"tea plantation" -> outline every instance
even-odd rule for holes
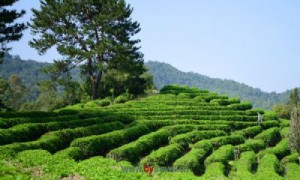
[[[90,106],[82,104],[71,106],[54,112],[0,113],[0,179],[121,179],[260,179],[264,180],[291,179],[300,179],[300,168],[296,154],[290,151],[288,144],[289,120],[278,119],[276,113],[253,109],[250,103],[242,102],[238,99],[230,99],[226,96],[220,95],[203,90],[181,86],[171,85],[164,87],[159,94],[124,103],[109,105],[104,107],[98,106]],[[257,113],[263,114],[262,123],[258,122]],[[152,167],[152,171],[147,166]]]

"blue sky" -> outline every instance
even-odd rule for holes
[[[155,60],[168,63],[179,69],[187,72],[191,71],[216,78],[231,79],[269,92],[273,91],[280,92],[300,86],[299,70],[300,66],[300,1],[296,0],[218,0],[191,0],[183,1],[161,0],[128,0],[134,9],[132,18],[140,22],[142,30],[136,37],[142,40],[140,45],[146,61]],[[12,54],[19,55],[23,59],[31,59],[50,62],[59,57],[54,48],[45,55],[40,57],[35,50],[29,47],[28,42],[32,37],[27,29],[22,40],[11,44],[13,48]],[[30,8],[39,6],[39,0],[20,0],[14,7],[26,9],[27,14],[22,20],[29,20],[31,15]]]

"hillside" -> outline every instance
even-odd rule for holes
[[[200,88],[201,89],[206,89],[210,91],[228,95],[230,97],[239,97],[243,100],[248,100],[252,103],[254,107],[258,107],[266,109],[271,109],[274,104],[277,104],[282,102],[287,103],[290,91],[282,93],[269,93],[263,92],[259,89],[256,89],[246,85],[230,80],[224,80],[212,78],[202,75],[195,73],[188,72],[188,73],[180,71],[168,64],[159,62],[149,61],[151,62],[145,63],[154,78],[154,82],[157,88],[161,88],[166,85],[171,84],[178,84],[191,86]],[[8,55],[5,59],[3,64],[0,65],[0,77],[7,79],[11,74],[15,74],[19,75],[22,79],[23,83],[28,87],[30,87],[30,94],[32,94],[32,98],[36,98],[38,95],[38,88],[34,84],[39,81],[47,79],[47,76],[41,73],[40,70],[43,67],[50,65],[50,63],[42,63],[31,60],[23,61],[20,57]],[[79,80],[79,71],[74,70],[72,74],[74,78]]]
[[[199,175],[203,179],[280,179],[284,178],[291,179],[299,177],[300,167],[297,163],[297,154],[291,154],[287,142],[289,120],[278,120],[276,114],[259,110],[263,115],[263,123],[257,123],[257,111],[250,108],[251,104],[206,91],[179,86],[168,86],[163,88],[160,94],[122,104],[118,104],[102,107],[87,108],[83,106],[74,106],[54,112],[0,113],[0,174],[4,177],[28,179],[32,177],[39,179],[56,179],[60,178],[73,179],[154,179],[198,179]],[[285,169],[279,168],[280,163]]]
[[[276,92],[268,93],[264,92],[259,89],[251,87],[247,85],[231,80],[224,80],[215,78],[211,78],[197,73],[189,72],[183,72],[179,70],[168,64],[155,61],[149,61],[146,65],[154,78],[154,82],[157,88],[161,88],[166,85],[171,84],[177,84],[190,86],[197,87],[201,89],[206,89],[210,91],[228,95],[230,97],[239,97],[243,100],[248,100],[256,107],[267,109],[271,109],[274,104],[283,103],[287,103],[290,91],[282,93],[274,93]]]

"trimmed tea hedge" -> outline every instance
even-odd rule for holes
[[[145,164],[153,166],[153,165],[162,166],[168,166],[172,165],[173,162],[181,156],[183,155],[183,148],[180,144],[176,143],[163,147],[159,148],[158,150],[154,151],[150,154],[142,159],[140,162],[141,166]]]
[[[108,133],[100,135],[96,135],[82,138],[79,138],[75,140],[71,143],[71,147],[78,147],[80,148],[82,152],[84,157],[89,157],[97,155],[104,155],[110,151],[110,150],[115,148],[123,144],[125,144],[138,138],[141,136],[146,134],[150,132],[148,128],[144,125],[137,125],[126,129],[115,131]]]
[[[215,151],[209,156],[208,157],[204,162],[206,166],[212,163],[216,162],[220,162],[225,163],[234,158],[234,146],[233,146],[230,144],[222,146],[220,148]]]
[[[256,157],[254,152],[252,151],[246,151],[248,152],[241,153],[241,155],[240,159],[235,162],[231,170],[230,175],[229,177],[233,179],[255,179],[254,173],[253,175],[252,172],[253,165],[256,164]]]
[[[258,167],[256,174],[255,173],[256,178],[260,179],[281,180],[283,179],[278,173],[281,171],[279,162],[275,155],[271,154],[266,154],[260,161]]]

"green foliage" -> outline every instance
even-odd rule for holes
[[[231,172],[229,176],[232,179],[255,179],[254,173],[253,175],[252,173],[253,169],[252,169],[253,167],[256,163],[256,157],[254,152],[252,151],[249,151],[242,153],[240,159],[234,162]]]
[[[95,125],[84,127],[54,131],[47,133],[40,137],[38,140],[34,141],[10,144],[3,146],[0,147],[0,152],[5,156],[10,157],[8,156],[13,156],[15,153],[20,152],[25,150],[36,149],[44,149],[49,151],[53,153],[57,151],[67,147],[74,139],[86,136],[101,134],[112,131],[124,128],[124,125],[119,122],[113,122],[111,123],[107,123]]]
[[[115,98],[114,103],[124,103],[128,101],[132,98],[132,95],[128,94],[129,93],[126,93],[122,94]]]
[[[181,168],[186,168],[186,167],[192,170],[195,174],[199,175],[199,174],[203,173],[204,169],[203,163],[208,154],[213,150],[213,146],[212,145],[208,140],[201,141],[202,148],[199,143],[198,148],[193,148],[186,154],[180,158],[176,160],[173,164],[174,167]]]
[[[262,131],[262,128],[259,126],[251,126],[253,127],[248,127],[248,128],[233,132],[235,133],[233,134],[239,134],[247,138],[251,138],[255,136]]]
[[[298,154],[297,153],[293,153],[289,155],[284,157],[281,161],[282,162],[280,162],[282,166],[286,166],[287,163],[295,163],[299,164]]]
[[[137,163],[140,158],[141,157],[147,154],[153,150],[158,148],[161,146],[166,145],[168,141],[168,137],[170,136],[170,132],[166,129],[162,129],[155,132],[142,136],[138,139],[135,141],[131,142],[111,151],[107,154],[107,157],[112,158],[118,161],[123,160],[129,161],[133,163]]]
[[[300,123],[300,113],[298,108],[296,106],[291,113],[291,118],[289,134],[289,145],[291,149],[292,150],[297,152],[299,157],[300,157]]]
[[[271,154],[266,154],[260,161],[258,167],[256,174],[255,173],[256,178],[260,179],[264,179],[276,180],[283,179],[278,173],[281,171],[279,162],[275,155]]]
[[[193,131],[188,133],[182,134],[180,134],[171,139],[170,141],[171,145],[173,143],[177,143],[181,144],[186,143],[194,143],[200,140],[204,139],[208,139],[220,136],[224,136],[227,134],[224,131],[216,130],[212,131]]]
[[[206,166],[212,163],[216,162],[220,162],[225,163],[234,158],[234,147],[230,144],[222,146],[220,148],[216,150],[205,160],[205,164]]]
[[[141,165],[147,164],[148,165],[155,165],[165,167],[163,166],[168,166],[172,165],[172,163],[182,155],[183,155],[183,148],[180,144],[176,143],[170,145],[163,147],[162,147],[157,150],[152,152],[147,156],[143,158],[140,162]]]
[[[243,144],[241,144],[236,147],[241,151],[239,152],[248,151],[252,151],[257,152],[261,150],[266,148],[266,145],[264,141],[263,140],[253,139],[249,139]]]
[[[122,68],[120,72],[127,68],[128,72],[134,69],[133,74],[129,78],[137,78],[145,72],[143,65],[142,53],[139,53],[138,40],[131,38],[140,31],[139,23],[131,19],[132,8],[124,1],[115,0],[111,1],[90,1],[86,0],[82,1],[52,1],[54,2],[43,1],[39,9],[33,9],[33,16],[31,25],[32,33],[39,37],[30,41],[30,45],[38,50],[42,54],[55,45],[58,52],[66,58],[55,61],[53,68],[51,73],[57,76],[63,72],[67,72],[75,66],[81,66],[82,72],[90,82],[91,86],[91,96],[93,100],[99,98],[98,90],[101,80],[104,80],[105,71],[114,69],[118,71],[119,63]],[[123,75],[128,75],[126,70]],[[73,17],[70,19],[67,17]]]
[[[271,128],[266,130],[254,137],[254,139],[263,140],[265,144],[269,146],[274,146],[279,140],[280,142],[280,133],[279,128],[275,127],[273,128]]]
[[[250,102],[246,101],[247,102],[243,102],[238,104],[231,104],[226,107],[228,107],[234,110],[248,110],[252,108],[252,106]]]
[[[240,97],[242,101],[249,100],[253,105],[253,107],[258,108],[271,109],[273,105],[280,103],[287,103],[289,98],[289,91],[282,93],[268,93],[264,92],[259,89],[247,86],[247,85],[230,80],[225,80],[207,77],[200,74],[188,72],[183,72],[175,68],[169,64],[153,61],[149,61],[146,65],[153,76],[154,82],[157,88],[160,89],[166,85],[171,84],[176,84],[185,85],[191,87],[197,87],[201,89],[206,89],[212,92],[216,92],[220,94],[225,94],[231,97]]]
[[[96,135],[87,137],[79,138],[75,140],[71,143],[71,147],[79,147],[81,150],[83,154],[83,158],[85,157],[89,157],[95,155],[104,155],[110,151],[111,150],[121,145],[129,142],[136,139],[145,134],[149,133],[149,130],[146,126],[142,125],[138,125],[133,127],[132,127],[122,130],[115,131],[101,135]]]
[[[0,15],[1,19],[0,20],[0,28],[1,26],[0,37],[0,63],[1,65],[4,56],[7,51],[11,49],[6,46],[7,43],[20,40],[22,36],[22,31],[26,29],[26,27],[24,23],[14,22],[25,14],[25,11],[23,10],[19,12],[10,8],[7,8],[7,6],[11,6],[16,2],[19,0],[7,0],[5,1],[0,2],[0,10],[1,8]]]
[[[204,175],[200,178],[204,180],[210,179],[209,180],[219,179],[217,180],[224,180],[229,179],[224,175],[225,171],[225,165],[223,163],[219,162],[213,162],[215,163],[211,163],[206,166]]]
[[[290,180],[298,179],[300,176],[300,166],[298,164],[294,163],[288,163],[285,168],[285,179]]]
[[[285,104],[277,104],[273,106],[272,110],[277,113],[279,118],[291,119],[290,118],[291,109],[289,105]]]
[[[276,157],[280,160],[287,155],[291,153],[290,150],[288,142],[288,139],[283,139],[274,147],[265,149],[265,150],[259,152],[258,156],[261,157],[262,157],[266,154],[272,154],[276,155]]]

